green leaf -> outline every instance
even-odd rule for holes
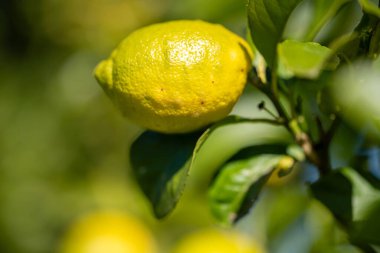
[[[306,78],[311,79],[317,78],[322,70],[327,69],[333,69],[338,65],[339,61],[338,57],[333,57],[332,52],[329,48],[322,46],[317,43],[313,42],[300,42],[292,40],[287,40],[278,45],[278,49],[279,65],[278,67],[279,75],[285,78],[290,78],[294,76],[302,78]]]
[[[380,52],[380,20],[379,18],[368,13],[364,13],[361,17],[360,23],[356,27],[351,37],[352,38],[344,47],[340,48],[339,53],[344,56],[345,59],[348,59],[348,62],[362,58],[369,58],[376,59]]]
[[[380,207],[380,190],[377,189],[356,171],[350,168],[344,168],[323,177],[318,181],[311,185],[313,195],[327,207],[348,231],[352,242],[359,244],[369,244],[380,245],[380,226],[378,226],[380,219],[379,215]]]
[[[209,173],[210,179],[213,172],[226,161],[237,152],[243,148],[254,145],[277,143],[292,143],[292,138],[284,127],[270,125],[260,120],[242,118],[237,116],[230,116],[212,126],[203,133],[199,139],[200,133],[195,133],[179,135],[166,135],[148,131],[142,134],[131,146],[130,154],[131,166],[140,187],[152,205],[155,214],[157,218],[162,218],[169,214],[175,207],[182,194],[190,168]]]
[[[334,17],[339,10],[346,4],[350,2],[350,0],[313,0],[311,1],[313,8],[313,17],[306,35],[305,36],[305,40],[308,41],[312,41],[325,24]]]
[[[357,61],[350,65],[341,69],[335,74],[330,86],[330,92],[336,106],[340,109],[340,113],[344,120],[361,132],[368,134],[375,139],[380,140],[380,126],[379,122],[380,108],[378,104],[378,94],[380,94],[380,85],[379,87],[380,72],[379,63],[368,61]]]
[[[251,37],[257,48],[264,57],[269,66],[273,67],[275,61],[277,45],[281,40],[287,22],[292,12],[301,1],[302,0],[250,0],[248,3],[248,12],[249,24],[251,32]]]
[[[362,8],[366,13],[371,14],[380,18],[380,8],[377,7],[375,3],[369,0],[359,0],[359,2],[362,7]]]
[[[210,178],[215,171],[240,150],[251,146],[267,144],[277,144],[281,143],[285,144],[289,144],[294,142],[288,131],[282,126],[269,124],[260,120],[243,118],[238,116],[229,116],[223,120],[208,129],[199,139],[195,148],[191,165],[191,169],[195,169],[208,172]]]
[[[375,70],[376,68],[380,73],[380,57],[376,57],[378,58],[373,62],[373,66]]]
[[[162,218],[171,212],[177,203],[185,186],[190,159],[197,140],[201,133],[196,133],[181,135],[169,135],[146,131],[135,140],[130,149],[130,155],[131,165],[135,176],[140,187],[151,203],[155,214],[157,218]]]
[[[300,121],[300,126],[302,129],[310,134],[311,139],[317,141],[320,136],[320,125],[323,129],[327,129],[331,126],[332,120],[330,117],[336,110],[327,91],[326,87],[329,82],[331,82],[331,76],[333,72],[327,71],[323,71],[317,79],[306,79],[296,78],[285,80],[285,84],[292,92],[291,103],[295,105],[295,111],[300,115],[302,115],[302,121]],[[321,123],[318,127],[316,123],[316,118]]]
[[[266,155],[259,155],[247,160],[234,161],[224,166],[211,187],[209,191],[209,200],[211,207],[211,211],[219,222],[225,225],[229,225],[237,219],[239,210],[249,190],[252,203],[255,200],[276,165],[284,155],[264,154]]]
[[[338,172],[325,176],[315,183],[310,186],[314,196],[326,206],[334,215],[338,220],[344,223],[352,220],[352,187],[348,179]]]

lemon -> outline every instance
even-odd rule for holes
[[[177,246],[172,253],[264,253],[263,249],[256,243],[252,240],[248,240],[248,238],[236,232],[227,231],[223,231],[215,229],[204,229],[189,235],[179,242]]]
[[[75,223],[73,225],[67,232],[62,244],[61,253],[157,253],[154,240],[149,230],[137,219],[131,216],[121,213],[111,211],[109,212],[97,212],[85,216]]]
[[[229,113],[241,94],[245,85],[248,72],[250,68],[253,55],[247,43],[241,38],[220,25],[212,24],[198,20],[179,20],[147,26],[132,33],[114,50],[109,58],[99,63],[95,70],[95,77],[113,102],[119,107],[126,118],[147,129],[164,133],[184,133],[196,130],[223,118]]]
[[[267,185],[273,187],[286,185],[287,184],[295,178],[298,172],[292,171],[295,163],[295,159],[289,156],[285,156],[285,157],[281,159],[270,176],[267,182]],[[285,171],[286,175],[281,176],[280,173]]]

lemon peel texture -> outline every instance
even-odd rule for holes
[[[106,93],[128,119],[145,128],[162,133],[184,133],[194,131],[223,118],[229,113],[244,89],[248,72],[251,67],[253,55],[247,43],[241,38],[220,25],[212,24],[198,20],[180,20],[156,24],[139,29],[131,34],[114,50],[109,58],[99,63],[95,70],[95,77]]]

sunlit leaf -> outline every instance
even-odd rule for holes
[[[260,53],[263,55],[269,66],[273,66],[275,61],[277,45],[281,40],[287,22],[292,12],[301,1],[302,0],[250,0],[248,4],[248,16],[252,39]]]
[[[339,58],[335,57],[330,61],[332,51],[328,48],[320,45],[314,42],[300,42],[292,40],[287,40],[278,45],[279,69],[279,74],[284,78],[290,78],[294,76],[302,78],[307,78],[312,79],[318,77],[320,73],[323,69],[332,69],[336,67],[339,62]]]
[[[142,134],[131,146],[130,155],[131,165],[139,185],[142,190],[151,203],[155,214],[158,218],[162,218],[171,212],[175,207],[182,194],[190,168],[209,171],[210,176],[215,169],[226,161],[238,151],[246,146],[274,143],[291,143],[292,139],[285,129],[281,126],[274,126],[255,120],[243,118],[236,116],[230,116],[212,126],[202,134],[196,133],[177,135],[167,135],[148,131]]]
[[[209,191],[209,201],[211,206],[211,210],[217,220],[223,224],[228,225],[235,221],[238,216],[239,210],[249,190],[252,205],[275,166],[284,155],[262,154],[264,155],[258,155],[252,158],[245,160],[234,161],[227,164],[221,168],[221,171],[214,182]]]

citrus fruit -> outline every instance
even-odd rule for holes
[[[288,156],[285,156],[285,157],[281,159],[270,176],[267,182],[268,187],[269,186],[281,186],[285,185],[294,179],[297,173],[293,170],[292,172],[295,161],[292,157]],[[283,173],[286,175],[281,175]]]
[[[62,244],[61,253],[157,253],[154,240],[149,230],[137,219],[124,213],[112,212],[97,212],[85,216],[73,224],[71,228],[67,232]]]
[[[252,53],[247,43],[241,38],[220,25],[212,24],[198,20],[181,20],[151,25],[133,32],[114,50],[109,58],[99,63],[95,70],[95,77],[109,97],[121,110],[125,117],[145,128],[164,133],[182,133],[191,132],[223,118],[229,113],[241,94],[245,85],[248,72],[251,66]]]
[[[263,249],[256,243],[243,235],[236,232],[229,231],[225,231],[214,229],[205,229],[196,232],[187,236],[181,241],[177,245],[172,253],[264,253]]]

